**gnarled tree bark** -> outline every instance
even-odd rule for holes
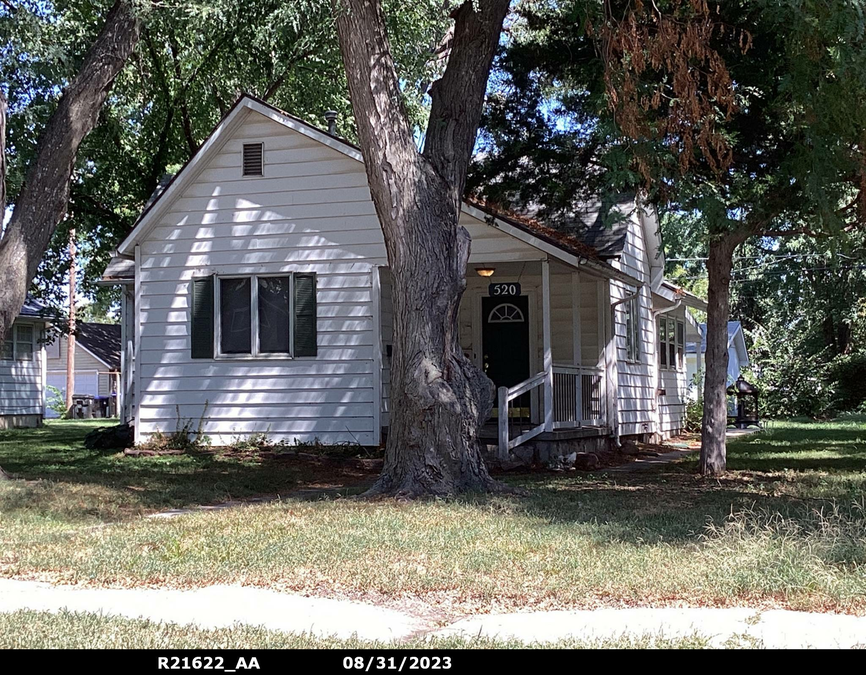
[[[391,362],[392,410],[383,472],[369,494],[402,496],[445,495],[468,491],[493,491],[505,488],[490,477],[482,458],[477,431],[491,413],[494,391],[492,383],[463,353],[459,345],[457,319],[470,249],[469,233],[458,224],[467,171],[478,128],[490,69],[508,6],[509,0],[478,0],[466,2],[453,12],[454,34],[447,70],[431,89],[432,104],[423,153],[418,151],[401,102],[401,94],[379,0],[335,0],[338,34],[370,189],[384,235],[393,284],[394,346]]]
[[[117,75],[123,67],[138,41],[140,29],[139,10],[132,0],[118,0],[108,13],[104,27],[87,54],[79,72],[62,95],[40,138],[35,159],[29,169],[23,186],[16,199],[13,213],[0,241],[0,261],[4,282],[0,287],[0,343],[4,339],[25,300],[28,287],[35,274],[52,235],[67,211],[71,177],[77,152],[83,140],[96,124],[100,110]],[[5,184],[5,171],[0,178]]]

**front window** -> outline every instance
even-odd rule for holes
[[[291,305],[291,276],[279,276],[228,277],[219,279],[219,352],[223,355],[291,354]]]
[[[659,366],[664,369],[682,369],[684,365],[684,350],[685,326],[683,321],[664,317],[660,317],[658,321],[659,356]]]
[[[252,342],[251,289],[251,278],[236,279],[232,278],[220,279],[220,352],[224,354],[250,354]]]
[[[32,325],[14,325],[10,330],[6,340],[3,344],[2,353],[2,360],[33,361],[35,352],[35,342],[36,334]]]

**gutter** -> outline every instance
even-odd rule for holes
[[[613,406],[613,410],[611,411],[612,431],[611,435],[617,448],[621,448],[620,427],[618,416],[618,406],[617,401],[618,397],[615,394],[612,398]],[[641,284],[634,292],[610,304],[610,319],[609,324],[612,331],[615,324],[615,309],[620,305],[630,301],[639,296],[641,288],[646,284]],[[607,361],[607,349],[614,337],[613,333],[609,336],[605,335],[606,339],[606,345],[605,349],[606,359],[606,366],[608,366]],[[610,369],[606,367],[606,376]],[[609,381],[608,386],[613,386]]]

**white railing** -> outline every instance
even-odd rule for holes
[[[560,429],[604,425],[604,382],[603,370],[599,368],[553,365],[553,429]],[[546,371],[540,373],[512,387],[498,387],[498,445],[500,457],[507,457],[508,451],[545,432],[544,415],[537,413],[544,409],[544,387],[547,377]],[[534,416],[524,405],[513,406],[512,401],[529,394],[538,411]],[[514,438],[510,437],[513,426],[519,433]]]
[[[511,414],[511,402],[537,388],[543,388],[547,373],[542,372],[512,387],[498,387],[498,445],[500,457],[506,457],[508,451],[544,432],[544,421],[524,431],[514,438],[510,438]],[[532,415],[525,415],[526,419],[532,420]],[[524,417],[521,410],[520,420]],[[542,393],[538,398],[541,400]]]
[[[602,369],[596,368],[560,365],[553,365],[553,392],[554,428],[573,428],[583,426],[600,426],[604,424],[603,404],[604,400],[604,379]]]

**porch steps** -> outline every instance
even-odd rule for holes
[[[594,438],[609,435],[611,429],[601,426],[583,426],[578,428],[559,429],[549,432],[543,432],[537,436],[532,440],[539,441],[567,441],[586,438]],[[498,442],[498,431],[496,426],[487,424],[479,431],[479,440],[486,443],[495,444]],[[512,429],[512,433],[516,435],[524,430],[519,426],[515,425]],[[527,429],[531,428],[530,425],[525,425]]]

